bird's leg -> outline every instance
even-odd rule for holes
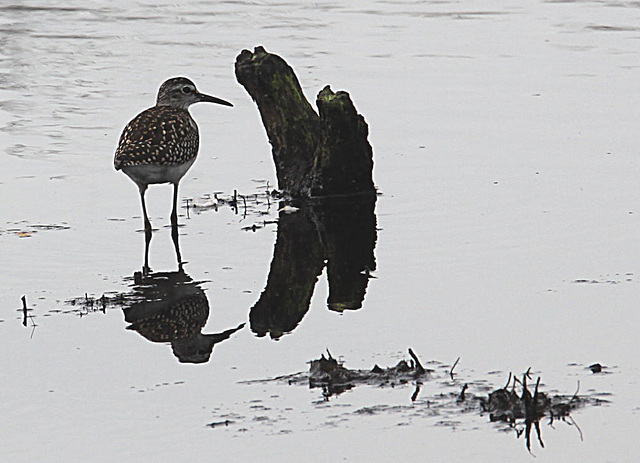
[[[173,207],[171,215],[171,221],[172,227],[177,227],[177,211],[178,189],[178,183],[174,183],[173,205]]]
[[[143,272],[142,270],[143,276],[147,276],[150,274],[151,270],[149,266],[149,252],[150,244],[152,236],[152,233],[149,233],[145,232],[145,246],[144,259]]]
[[[177,216],[178,189],[179,183],[175,183],[174,186],[173,203],[173,207],[171,216],[172,234],[172,238],[174,245],[178,267],[178,271],[183,271],[183,264],[179,244],[179,236]]]
[[[145,234],[150,234],[152,233],[151,224],[148,217],[147,212],[145,198],[145,194],[147,187],[146,185],[139,188],[144,219]]]
[[[145,233],[145,251],[144,258],[143,275],[148,275],[150,271],[148,259],[149,255],[149,247],[152,236],[152,229],[151,224],[149,220],[146,208],[145,194],[147,187],[146,185],[139,188],[141,200],[143,214]]]
[[[183,263],[181,257],[179,242],[179,232],[177,224],[172,224],[172,238],[175,250],[178,267],[178,271],[183,271]]]

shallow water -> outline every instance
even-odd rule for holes
[[[582,441],[574,425],[541,423],[545,448],[533,444],[534,461],[633,461],[638,453],[638,330],[640,191],[636,128],[640,98],[639,9],[636,2],[438,2],[401,0],[366,2],[166,2],[67,2],[60,8],[32,1],[0,6],[0,199],[0,260],[4,264],[0,284],[0,387],[6,398],[0,410],[0,459],[8,461],[162,461],[219,456],[229,461],[265,460],[424,461],[426,454],[439,461],[532,461],[522,439],[476,412],[446,411],[427,413],[428,399],[457,392],[466,381],[477,396],[504,385],[510,371],[520,374],[531,367],[547,391],[572,396],[578,381],[583,394],[600,394],[609,404],[577,410],[571,415],[582,431]],[[278,203],[261,196],[244,212],[227,207],[182,210],[180,242],[190,294],[205,295],[210,310],[203,333],[220,333],[246,322],[246,326],[215,346],[208,363],[181,364],[169,344],[149,341],[131,328],[120,305],[90,306],[85,301],[105,295],[107,301],[135,290],[133,275],[142,265],[144,241],[136,186],[112,168],[112,157],[122,126],[139,111],[153,104],[158,85],[170,75],[188,75],[203,91],[234,102],[234,108],[199,105],[191,110],[202,131],[200,157],[181,185],[181,197],[204,205],[212,195],[262,194],[276,183],[269,147],[256,107],[235,79],[232,66],[239,51],[259,45],[282,56],[294,67],[310,101],[325,84],[348,91],[369,125],[378,189],[374,278],[368,279],[362,309],[341,312],[327,310],[328,286],[326,271],[315,285],[308,309],[288,334],[258,337],[249,316],[265,288],[274,254]],[[260,380],[303,371],[328,348],[351,368],[395,365],[410,346],[425,361],[441,362],[435,379],[424,384],[417,403],[411,404],[412,385],[393,388],[359,387],[324,402],[320,390]],[[151,187],[146,196],[156,233],[151,244],[151,267],[160,273],[177,271],[169,224],[171,187]],[[25,295],[31,317],[23,327],[21,296]],[[596,361],[606,366],[605,374],[592,374],[586,367]],[[445,372],[459,356],[455,382]],[[229,419],[229,426],[207,427]]]

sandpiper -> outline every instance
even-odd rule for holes
[[[197,157],[199,145],[199,134],[197,125],[188,110],[190,105],[199,102],[215,103],[233,107],[231,103],[216,97],[200,93],[192,81],[184,77],[177,77],[166,80],[159,88],[156,105],[142,112],[127,124],[123,131],[115,154],[114,163],[115,170],[121,170],[136,183],[139,189],[144,219],[145,234],[151,235],[151,225],[146,210],[145,193],[149,184],[173,183],[174,189],[171,222],[173,226],[177,226],[177,203],[179,182],[192,165]]]

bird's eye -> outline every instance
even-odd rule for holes
[[[185,94],[189,94],[192,93],[193,89],[193,88],[189,86],[185,86],[182,88],[182,92]]]

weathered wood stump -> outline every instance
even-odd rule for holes
[[[347,92],[341,91],[334,93],[328,85],[317,95],[318,114],[305,97],[294,71],[281,57],[267,52],[261,47],[256,47],[253,53],[245,49],[238,55],[235,65],[236,78],[245,88],[258,106],[272,149],[279,187],[282,191],[295,198],[365,194],[374,194],[372,149],[367,139],[368,127],[363,117],[358,114]]]

